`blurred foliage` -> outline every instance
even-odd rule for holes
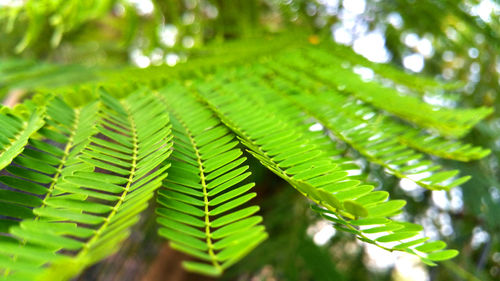
[[[237,38],[247,38],[250,43],[252,38],[296,28],[318,36],[311,39],[325,41],[335,38],[338,30],[346,30],[351,37],[345,43],[356,48],[356,42],[369,34],[382,34],[389,62],[399,67],[405,67],[405,58],[415,54],[423,60],[422,79],[452,81],[461,86],[451,94],[443,94],[443,88],[403,89],[399,91],[414,95],[431,104],[436,103],[451,107],[461,105],[466,107],[489,106],[499,109],[498,93],[500,89],[500,12],[499,3],[491,0],[387,0],[332,1],[324,0],[165,0],[143,1],[121,0],[65,1],[39,0],[15,1],[0,6],[0,74],[0,96],[14,89],[55,88],[107,77],[112,81],[115,76],[139,79],[127,65],[132,63],[141,67],[152,65],[167,71],[173,65],[187,61],[202,61],[191,68],[206,64],[206,57],[229,60],[224,49],[217,48],[217,42]],[[460,169],[473,177],[455,193],[425,192],[419,188],[400,188],[398,180],[385,174],[379,167],[364,164],[365,170],[380,175],[369,179],[380,184],[394,196],[408,200],[406,218],[424,224],[429,233],[444,240],[462,253],[454,262],[428,270],[431,280],[496,280],[500,278],[500,178],[498,161],[500,154],[500,117],[497,112],[467,136],[466,141],[491,149],[493,153],[488,158],[470,163],[459,163],[440,160],[443,166]],[[277,181],[272,175],[257,172],[260,184],[259,193],[273,193],[262,204],[266,224],[272,238],[226,274],[226,280],[329,280],[415,280],[398,274],[399,267],[375,268],[368,249],[355,243],[352,237],[337,233],[322,247],[314,243],[314,225],[321,221],[287,188],[271,188],[269,182]],[[390,66],[381,69],[354,56],[351,61],[375,72],[391,75]],[[278,201],[287,202],[293,210],[288,222],[281,219],[285,204],[273,204]],[[293,33],[287,33],[281,44],[293,44]],[[268,52],[255,44],[247,44],[257,52]],[[331,52],[340,52],[343,47],[329,46]],[[422,50],[424,44],[431,45],[430,50]],[[125,67],[127,71],[114,71]],[[326,255],[331,259],[318,259]]]

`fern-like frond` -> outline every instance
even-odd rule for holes
[[[374,132],[382,131],[386,134],[392,134],[398,142],[419,151],[434,155],[439,157],[461,161],[468,161],[480,159],[488,155],[491,151],[487,149],[462,143],[459,141],[445,139],[439,136],[425,133],[421,130],[398,122],[392,118],[379,112],[372,107],[351,96],[343,95],[332,89],[326,90],[321,83],[315,81],[303,73],[286,67],[284,68],[277,67],[271,64],[267,64],[261,72],[269,81],[279,89],[297,97],[307,93],[314,97],[318,96],[323,99],[329,100],[328,103],[333,105],[331,110],[341,111],[347,118],[355,119],[358,122],[362,122],[372,126]]]
[[[378,76],[392,80],[395,83],[417,91],[420,96],[426,92],[424,91],[447,90],[452,90],[464,86],[464,83],[456,81],[452,82],[445,82],[423,76],[412,75],[403,71],[390,64],[384,64],[372,62],[361,55],[356,53],[353,49],[347,46],[338,44],[330,40],[326,40],[321,43],[317,49],[318,53],[324,55],[327,59],[332,55],[349,63],[351,67],[361,66],[371,69]]]
[[[147,203],[161,183],[168,165],[157,168],[171,153],[171,135],[168,115],[164,111],[164,107],[156,100],[140,94],[131,95],[128,99],[120,102],[103,92],[100,103],[93,103],[81,109],[72,109],[57,98],[47,109],[46,126],[38,131],[43,138],[29,140],[37,150],[26,149],[6,170],[12,175],[2,178],[2,182],[17,190],[32,193],[34,195],[6,190],[11,193],[6,198],[17,208],[23,208],[24,212],[16,212],[8,215],[13,223],[8,230],[9,238],[2,242],[0,264],[1,271],[7,280],[66,280],[77,274],[87,266],[98,261],[118,249],[121,241],[128,236],[130,226],[137,221],[139,213],[147,207]],[[15,201],[21,195],[31,200]],[[31,202],[26,206],[16,206],[23,202]],[[54,142],[60,145],[52,146],[47,143]]]
[[[36,215],[30,214],[31,210],[25,207],[37,207],[45,203],[43,197],[41,201],[36,195],[47,196],[52,192],[56,182],[60,179],[61,173],[66,164],[67,157],[66,153],[74,146],[73,137],[76,131],[75,127],[78,122],[75,111],[67,106],[59,99],[55,99],[47,106],[47,111],[46,126],[39,130],[38,138],[30,138],[28,147],[22,146],[23,153],[14,159],[13,163],[5,169],[9,174],[0,177],[0,182],[4,184],[15,191],[7,189],[1,191],[8,193],[1,198],[6,202],[2,207],[2,210],[15,209],[21,208],[18,204],[29,202],[18,214],[26,214],[27,218]],[[40,141],[39,138],[51,139],[55,145],[51,145],[45,142]],[[3,214],[15,218],[21,219],[24,217],[16,217],[16,212],[9,214]],[[16,197],[25,198],[19,201],[13,200]],[[57,121],[62,115],[64,122]],[[97,112],[89,110],[91,115]],[[28,136],[26,136],[25,145],[28,141]],[[95,105],[87,108],[96,108]],[[59,148],[58,146],[64,146],[64,149]],[[44,185],[49,185],[46,189]],[[7,204],[12,204],[10,208]]]
[[[197,258],[202,262],[184,261],[183,266],[188,270],[209,275],[218,276],[228,267],[238,261],[267,237],[264,227],[259,224],[263,218],[253,215],[260,210],[258,206],[242,206],[257,195],[249,192],[255,183],[241,184],[249,175],[248,166],[241,166],[245,160],[232,133],[214,117],[212,112],[201,105],[182,87],[171,86],[160,91],[161,95],[172,115],[174,142],[174,151],[171,158],[171,167],[163,188],[159,191],[158,202],[161,206],[157,210],[160,235],[170,240],[173,248]]]
[[[159,235],[169,240],[172,247],[197,259],[183,262],[185,269],[216,277],[266,239],[267,235],[258,215],[259,207],[248,204],[257,195],[250,191],[255,184],[247,181],[250,173],[238,145],[242,145],[267,168],[287,182],[315,204],[312,209],[331,222],[336,229],[354,234],[358,239],[390,251],[402,251],[417,255],[428,264],[454,257],[458,251],[444,249],[446,245],[443,241],[428,242],[421,234],[422,226],[390,219],[403,211],[405,200],[389,200],[389,193],[364,183],[367,177],[356,163],[358,154],[392,174],[431,189],[447,189],[465,182],[469,177],[455,178],[457,171],[445,171],[424,153],[461,161],[478,160],[488,154],[489,150],[448,139],[462,136],[491,110],[436,107],[426,103],[414,92],[444,86],[429,80],[411,81],[410,76],[387,66],[374,64],[338,46],[331,52],[301,43],[293,34],[272,42],[258,41],[205,49],[213,56],[197,59],[194,53],[190,63],[174,68],[164,66],[145,69],[126,69],[99,75],[100,81],[112,95],[97,90],[93,83],[70,89],[63,99],[53,98],[24,119],[0,110],[0,274],[0,280],[66,280],[117,250],[157,189]],[[379,77],[367,83],[352,70],[355,65],[370,67]],[[404,93],[384,86],[382,76],[412,89]],[[30,82],[14,75],[0,81],[8,86]],[[145,85],[160,91],[134,90]]]
[[[458,170],[446,171],[441,171],[440,166],[429,160],[425,160],[424,156],[398,141],[398,135],[378,121],[375,115],[367,121],[362,118],[352,118],[352,112],[363,112],[356,102],[350,102],[343,96],[331,91],[314,95],[308,94],[293,85],[292,81],[287,81],[274,76],[270,83],[274,85],[274,90],[282,93],[284,98],[288,98],[303,111],[316,119],[339,139],[349,145],[370,161],[383,167],[389,172],[400,178],[408,179],[423,187],[434,190],[449,189],[462,183],[469,179],[468,176],[457,179],[453,178],[458,174]]]
[[[391,251],[396,250],[419,255],[425,263],[434,264],[431,259],[438,260],[455,256],[458,252],[454,250],[443,250],[435,248],[428,253],[413,250],[415,246],[425,245],[426,239],[411,240],[420,235],[421,226],[409,223],[392,221],[388,217],[398,214],[406,202],[402,200],[387,200],[389,193],[382,191],[373,191],[374,187],[369,185],[362,185],[360,181],[352,179],[346,170],[333,162],[330,155],[313,146],[308,146],[310,139],[307,132],[297,132],[288,122],[281,119],[279,114],[270,112],[270,108],[256,106],[249,100],[244,97],[260,89],[241,81],[230,81],[216,75],[209,83],[202,84],[198,88],[200,94],[211,109],[218,114],[219,118],[238,135],[242,143],[249,148],[249,152],[259,160],[263,165],[288,182],[305,196],[324,208],[316,208],[340,230],[354,234],[361,240]],[[375,225],[374,229],[366,230],[360,225]]]
[[[454,140],[448,140],[441,137],[427,134],[414,129],[408,129],[408,126],[402,126],[399,124],[395,124],[391,122],[387,122],[387,128],[399,133],[398,140],[402,143],[410,147],[423,152],[443,158],[466,162],[481,159],[487,156],[491,153],[490,149],[485,148]]]
[[[34,112],[28,120],[23,120],[20,118],[11,114],[0,114],[0,169],[2,169],[11,163],[12,160],[23,151],[31,135],[44,125],[42,114],[38,112]]]
[[[324,54],[319,54],[317,50],[313,48],[307,48],[307,51],[303,50],[289,50],[274,58],[273,62],[294,68],[312,76],[317,80],[332,88],[356,97],[361,100],[376,107],[403,119],[416,124],[421,127],[432,129],[447,137],[460,137],[467,133],[474,125],[492,112],[491,108],[461,109],[439,108],[430,105],[415,97],[402,95],[394,89],[385,87],[378,83],[373,81],[369,82],[365,81],[355,73],[348,69],[342,67],[343,60],[332,56],[325,57]]]
[[[0,181],[6,187],[1,190],[3,194],[0,209],[4,218],[2,222],[2,233],[9,236],[1,236],[4,240],[1,247],[0,270],[7,279],[21,279],[34,280],[34,276],[42,271],[38,267],[45,262],[51,261],[56,258],[52,252],[61,245],[69,246],[76,244],[62,238],[58,240],[54,233],[61,231],[69,231],[69,225],[54,225],[56,229],[52,229],[41,219],[43,215],[35,211],[36,207],[42,209],[50,206],[52,197],[62,193],[54,187],[61,181],[62,175],[72,171],[69,154],[77,154],[92,133],[93,122],[88,118],[95,118],[98,104],[94,103],[80,110],[70,108],[59,99],[55,98],[48,104],[45,121],[46,125],[38,131],[38,136],[30,139],[29,144],[19,156],[5,170],[8,174],[1,176]],[[45,235],[39,235],[40,229]],[[82,124],[81,119],[88,121]],[[43,228],[36,229],[37,225]],[[44,246],[33,246],[38,244]]]
[[[20,59],[14,59],[6,60],[0,59],[0,98],[3,92],[7,92],[13,89],[34,90],[51,89],[68,85],[74,85],[97,79],[97,72],[98,68],[94,67],[92,68],[74,64],[70,64],[62,65],[43,62]]]

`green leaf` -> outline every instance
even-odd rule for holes
[[[352,214],[356,217],[364,217],[368,216],[368,212],[366,208],[362,205],[354,201],[350,200],[347,200],[343,202],[344,207],[346,211]]]
[[[360,226],[369,225],[387,224],[388,223],[391,221],[385,218],[362,218],[364,219],[359,219],[351,221],[352,224]]]
[[[436,251],[444,249],[446,247],[446,243],[438,240],[438,241],[429,242],[417,247],[415,247],[415,249],[421,252],[427,253]]]
[[[321,189],[320,189],[317,191],[320,197],[319,197],[322,201],[323,199],[325,203],[336,209],[342,209],[342,205],[340,201],[332,194],[331,193]]]
[[[402,207],[406,205],[406,201],[402,200],[394,200],[390,201],[384,202],[374,206],[367,208],[369,216],[372,217],[390,216],[395,214],[399,212]]]
[[[413,237],[417,235],[419,233],[417,232],[399,232],[397,233],[390,234],[388,235],[382,236],[376,239],[376,241],[381,242],[390,242],[399,241]]]
[[[442,261],[446,260],[451,259],[458,255],[459,252],[456,250],[442,250],[444,251],[434,252],[433,252],[427,255],[427,258],[433,261]]]
[[[186,270],[210,276],[212,276],[216,277],[221,275],[222,273],[222,269],[203,263],[194,262],[190,262],[184,261],[182,264],[183,266]]]

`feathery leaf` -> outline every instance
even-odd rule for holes
[[[264,227],[259,225],[262,218],[254,215],[260,208],[256,206],[242,207],[257,194],[247,192],[253,187],[254,183],[242,184],[250,174],[247,170],[249,166],[240,166],[246,158],[241,157],[242,152],[237,148],[230,131],[213,116],[212,112],[201,105],[183,88],[172,86],[161,91],[161,95],[173,117],[174,151],[170,162],[172,166],[162,188],[159,192],[158,203],[162,206],[156,210],[159,215],[158,222],[162,227],[158,230],[160,235],[170,240],[173,248],[198,258],[202,262],[186,261],[182,265],[188,270],[209,275],[218,276],[228,267],[238,261],[267,237]]]

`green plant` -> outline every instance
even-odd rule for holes
[[[159,235],[170,240],[173,248],[193,256],[197,261],[184,261],[185,269],[216,277],[267,238],[257,206],[248,206],[249,202],[255,195],[241,147],[312,202],[312,208],[339,230],[351,233],[360,240],[390,251],[401,251],[419,256],[429,266],[458,255],[457,250],[447,249],[444,241],[430,241],[421,235],[422,226],[391,218],[402,212],[405,200],[389,200],[389,193],[370,183],[368,177],[355,161],[362,158],[384,168],[386,172],[431,190],[448,190],[467,181],[469,176],[457,177],[458,170],[445,170],[426,154],[462,161],[477,160],[489,154],[489,150],[465,144],[457,140],[492,111],[488,108],[466,109],[431,106],[421,100],[421,91],[458,87],[426,78],[417,79],[388,65],[375,65],[343,48],[325,43],[316,46],[289,36],[278,41],[263,40],[262,47],[249,47],[244,44],[227,46],[228,54],[215,54],[212,64],[208,58],[172,69],[161,67],[104,72],[85,84],[46,91],[14,109],[2,108],[1,122],[0,175],[0,273],[5,280],[67,280],[117,250],[152,198],[156,195]],[[357,65],[370,66],[376,75],[371,81],[365,81],[352,70]],[[409,87],[408,93],[400,93],[393,87],[382,86],[380,77],[392,79],[392,83]],[[244,62],[241,53],[245,53],[253,62]],[[280,52],[269,52],[268,45]]]

